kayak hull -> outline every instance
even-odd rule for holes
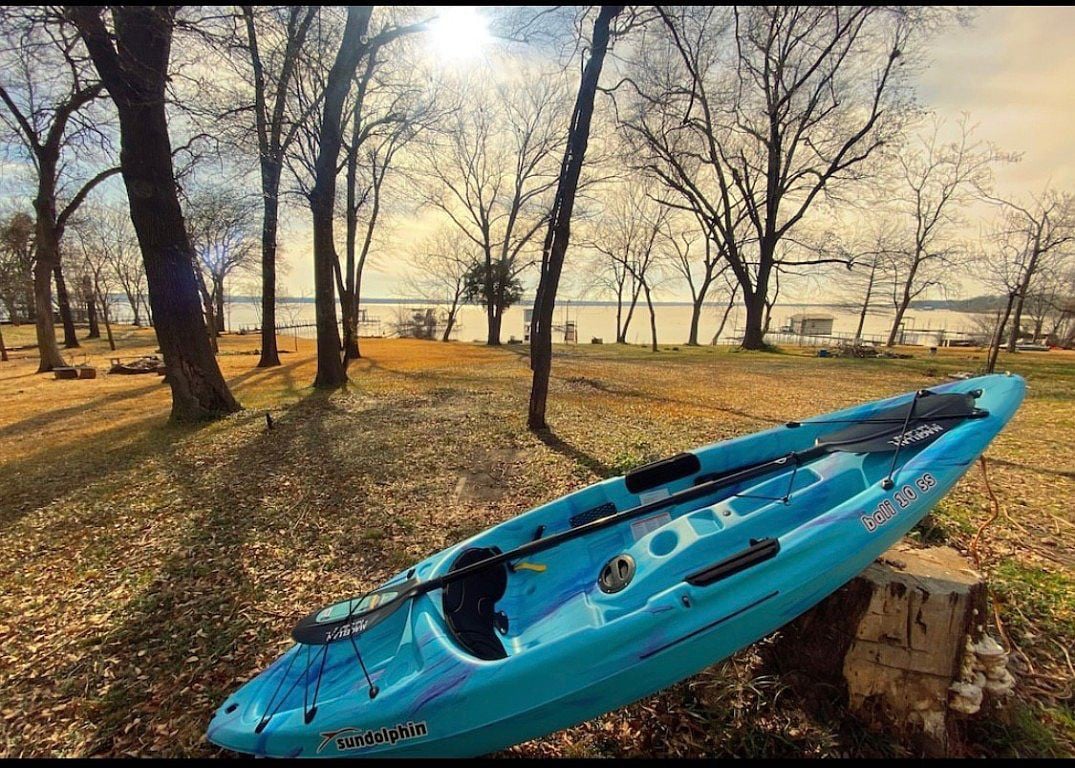
[[[883,486],[893,455],[832,453],[806,466],[636,521],[604,530],[533,556],[537,569],[516,569],[498,606],[510,618],[503,659],[481,660],[462,647],[446,625],[440,589],[414,599],[356,641],[320,646],[297,645],[225,701],[210,723],[207,739],[228,749],[254,755],[316,757],[369,756],[471,756],[484,754],[567,727],[628,704],[690,676],[783,626],[850,580],[911,529],[961,477],[1013,415],[1024,395],[1025,383],[1017,376],[989,376],[930,388],[933,393],[982,391],[976,402],[988,415],[968,420],[919,451],[909,446],[897,465],[891,489]],[[685,477],[635,495],[625,490],[623,477],[605,481],[525,513],[427,559],[386,583],[440,576],[467,547],[496,545],[505,550],[531,540],[538,525],[554,533],[568,527],[568,519],[600,502],[625,509],[648,501],[645,494],[676,493],[698,478]],[[906,395],[695,450],[701,474],[725,471],[813,445],[835,423],[864,418],[911,399]],[[761,540],[773,542],[765,557],[707,584],[691,583],[706,567],[758,547]],[[597,587],[597,576],[611,555],[630,554],[637,569],[623,591],[608,593]],[[355,659],[360,651],[377,691],[375,699]]]

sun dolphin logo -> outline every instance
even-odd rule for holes
[[[326,637],[326,642],[334,642],[341,639],[345,639],[363,632],[367,629],[368,619],[362,618],[350,622],[334,628],[329,631]]]
[[[888,443],[896,447],[905,447],[916,443],[931,437],[938,433],[943,432],[945,428],[940,424],[933,422],[934,423],[924,424],[913,429],[900,436],[894,437],[888,440]]]
[[[318,754],[331,743],[335,742],[335,746],[338,751],[353,751],[386,744],[393,745],[398,742],[423,737],[429,733],[426,721],[418,722],[409,721],[404,724],[397,724],[392,727],[382,727],[369,730],[353,727],[347,727],[334,731],[321,733],[322,740],[317,749]]]

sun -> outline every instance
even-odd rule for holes
[[[447,6],[439,9],[429,26],[429,38],[432,52],[440,59],[454,61],[480,57],[491,38],[488,27],[488,19],[474,6]]]

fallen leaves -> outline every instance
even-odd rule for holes
[[[549,412],[557,440],[539,440],[524,428],[530,372],[518,349],[370,339],[350,369],[353,386],[330,396],[308,389],[315,367],[309,342],[278,369],[253,369],[249,355],[222,355],[221,366],[248,410],[199,429],[168,427],[167,387],[124,376],[68,383],[32,376],[34,360],[0,365],[0,465],[4,470],[0,539],[0,753],[17,755],[202,756],[217,753],[202,737],[212,712],[228,693],[286,650],[291,623],[314,607],[364,590],[425,555],[530,507],[656,456],[931,383],[917,361],[834,361],[795,355],[737,355],[705,349],[663,355],[613,347],[557,349]],[[656,697],[548,738],[515,747],[510,753],[531,756],[890,754],[900,749],[844,731],[836,719],[820,721],[759,676],[749,651]],[[1009,518],[990,528],[981,550],[991,563],[1009,559],[1071,577],[1075,556],[1069,500],[1075,496],[1075,479],[1049,470],[1075,467],[1075,421],[1068,417],[1075,397],[1075,373],[1026,357],[1032,397],[991,450],[993,482]],[[1042,600],[1010,609],[1025,613],[1027,650],[1038,669],[1063,660],[1054,643],[1029,641],[1044,634],[1070,648],[1060,609]],[[950,496],[940,517],[951,541],[964,544],[988,511],[973,473]],[[152,336],[133,330],[125,342],[134,353],[152,350]],[[257,339],[225,336],[224,351],[243,351]],[[940,355],[930,366],[968,367],[963,357]],[[274,430],[265,430],[264,409],[272,409]],[[108,356],[89,344],[90,356]]]

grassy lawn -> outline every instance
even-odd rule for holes
[[[286,649],[292,621],[316,606],[369,587],[404,565],[531,506],[658,456],[878,397],[939,383],[947,373],[981,367],[981,351],[954,350],[902,360],[822,360],[805,351],[750,353],[713,348],[648,350],[588,345],[557,349],[549,417],[555,435],[539,439],[524,428],[530,376],[524,349],[401,340],[362,340],[365,358],[350,367],[351,387],[328,395],[312,390],[314,344],[302,340],[277,369],[256,369],[256,337],[228,336],[221,343],[220,365],[246,411],[201,428],[169,426],[169,390],[155,375],[60,381],[37,374],[34,350],[16,351],[0,368],[0,755],[211,755],[219,752],[203,741],[204,726],[224,696]],[[967,732],[971,755],[1071,755],[1075,741],[1072,652],[1075,632],[1075,353],[1002,355],[1001,366],[1027,376],[1030,397],[989,451],[989,474],[1003,514],[982,533],[979,552],[996,594],[996,610],[1020,682],[1014,703]],[[810,710],[746,652],[658,696],[576,728],[512,749],[520,755],[899,755],[902,748],[839,717]],[[976,468],[915,534],[964,549],[992,511]],[[118,330],[122,356],[151,352],[156,345],[151,330]],[[107,369],[108,345],[96,340],[70,359]],[[32,327],[4,328],[7,345],[31,344]]]

